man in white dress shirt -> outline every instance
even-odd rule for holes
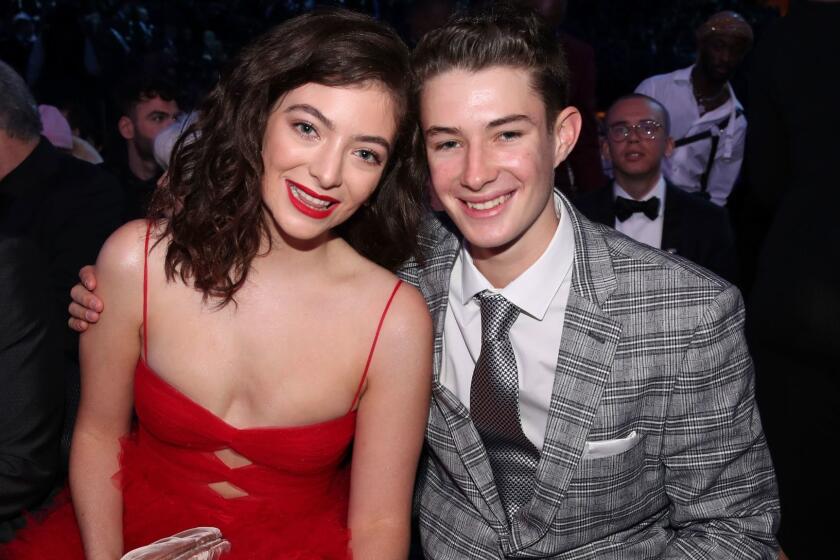
[[[731,281],[735,281],[737,274],[737,262],[732,230],[726,210],[696,196],[684,192],[665,180],[662,173],[662,163],[673,151],[668,112],[661,103],[645,95],[634,93],[618,99],[608,110],[605,118],[607,133],[601,147],[604,158],[611,162],[615,178],[610,187],[578,197],[574,201],[578,209],[590,219],[607,225],[640,242],[684,257],[713,271]]]
[[[637,93],[645,94],[661,102],[670,114],[672,134],[675,140],[674,152],[666,159],[663,169],[666,178],[686,191],[697,193],[720,206],[725,205],[739,174],[743,159],[747,122],[740,104],[729,82],[752,44],[753,34],[750,25],[736,12],[721,12],[712,16],[699,27],[696,33],[698,53],[696,64],[667,74],[657,75],[644,80],[636,89]]]

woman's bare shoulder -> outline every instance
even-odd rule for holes
[[[104,243],[99,253],[96,264],[97,278],[114,275],[119,276],[142,273],[144,265],[144,255],[149,222],[145,220],[133,220],[123,225],[112,233]],[[150,247],[154,240],[154,227],[150,241]]]
[[[404,282],[400,282],[400,286],[394,297],[389,314],[392,320],[391,329],[392,333],[398,336],[406,335],[411,333],[425,335],[431,333],[432,325],[431,316],[426,302],[419,290],[413,286]],[[398,279],[394,276],[394,283]]]

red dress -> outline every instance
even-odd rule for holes
[[[351,446],[355,429],[355,405],[367,372],[367,364],[349,411],[343,416],[313,425],[294,427],[236,429],[193,401],[162,379],[141,358],[136,366],[134,388],[138,425],[122,442],[121,469],[114,477],[122,489],[124,507],[123,522],[126,551],[194,526],[217,526],[232,546],[223,559],[349,559],[347,519]],[[0,550],[0,559],[84,560],[81,541],[72,505],[67,497],[41,521],[31,521],[5,549]],[[252,462],[248,465],[231,469],[213,453],[228,447]],[[224,480],[245,491],[248,496],[225,499],[207,485]],[[382,323],[400,283],[396,284],[382,315],[368,358],[369,365]]]

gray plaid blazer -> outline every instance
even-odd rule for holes
[[[424,454],[419,472],[415,507],[424,556],[435,559],[494,558],[621,559],[676,558],[775,558],[779,508],[774,473],[755,403],[752,365],[743,334],[743,306],[738,289],[688,261],[644,246],[606,227],[586,220],[563,198],[564,218],[572,221],[575,238],[574,266],[545,438],[533,497],[508,526],[483,444],[466,409],[439,381],[449,279],[461,242],[453,227],[433,215],[422,226],[419,243],[428,256],[423,265],[410,260],[399,275],[422,290],[435,322],[433,393]],[[609,457],[584,457],[585,442],[625,438],[633,429],[642,436],[634,447]]]

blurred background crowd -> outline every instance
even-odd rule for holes
[[[467,8],[477,0],[350,0],[326,2],[311,0],[62,0],[10,0],[0,3],[0,57],[25,78],[39,102],[69,110],[72,125],[100,146],[108,140],[109,93],[123,78],[140,74],[165,77],[177,86],[182,106],[189,107],[214,84],[221,66],[244,44],[270,26],[316,6],[338,5],[367,12],[390,23],[411,46],[427,30],[439,25],[453,9]],[[589,44],[594,51],[598,83],[594,104],[603,111],[615,97],[632,90],[645,77],[685,66],[691,63],[694,52],[694,28],[709,15],[726,8],[740,12],[753,25],[757,35],[787,7],[787,2],[760,0],[652,0],[644,2],[619,2],[608,0],[572,0],[555,21],[573,36]],[[736,80],[736,92],[744,80]]]

